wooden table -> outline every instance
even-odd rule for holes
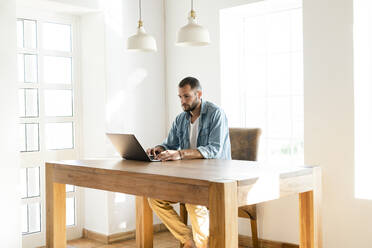
[[[253,162],[233,160],[187,160],[167,162],[146,162],[112,159],[106,160],[78,160],[51,162],[46,163],[46,203],[47,215],[46,220],[47,226],[46,235],[47,247],[60,248],[66,247],[65,184],[136,195],[136,232],[137,248],[153,248],[153,235],[152,212],[147,201],[147,197],[208,206],[210,213],[210,248],[238,248],[238,207],[262,202],[280,198],[287,195],[299,194],[300,218],[300,248],[307,248],[320,247],[317,230],[317,204],[315,204],[317,197],[317,186],[319,178],[319,167],[296,167],[264,166]]]

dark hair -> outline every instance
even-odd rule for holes
[[[202,90],[201,84],[200,84],[199,80],[193,77],[187,77],[183,79],[182,79],[178,86],[180,87],[178,88],[182,88],[187,85],[190,85],[191,89]]]

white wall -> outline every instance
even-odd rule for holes
[[[100,158],[108,156],[110,153],[105,134],[106,123],[105,122],[105,105],[106,101],[105,94],[106,89],[105,50],[105,38],[104,17],[103,13],[83,15],[80,19],[81,60],[81,97],[82,101],[83,145],[82,157],[87,158]],[[85,189],[84,196],[84,228],[93,231],[104,234],[109,234],[108,196],[109,192],[91,189]]]
[[[113,132],[134,133],[144,147],[149,147],[159,143],[165,138],[165,123],[166,111],[165,102],[164,47],[164,21],[163,0],[142,1],[142,17],[146,31],[155,37],[158,49],[157,53],[133,53],[126,50],[127,38],[136,32],[138,17],[138,2],[130,0],[112,0],[105,4],[106,46],[107,90],[107,110],[106,114],[107,130]],[[135,230],[135,204],[133,196],[110,193],[109,199],[110,229],[110,234],[119,232]]]
[[[343,247],[371,247],[372,241],[372,202],[368,200],[359,200],[354,197],[354,114],[353,69],[353,0],[328,0],[326,5],[323,0],[306,0],[304,4],[304,41],[305,115],[305,161],[309,164],[318,164],[322,166],[323,174],[323,202],[322,207],[324,248]]]
[[[145,29],[156,38],[158,49],[157,53],[133,53],[126,50],[127,38],[136,32],[138,17],[138,2],[130,0],[111,0],[109,1],[102,1],[100,7],[102,14],[90,14],[81,16],[82,44],[82,73],[84,108],[84,157],[101,157],[114,156],[115,152],[112,146],[105,137],[106,132],[134,133],[145,148],[159,143],[165,138],[166,122],[164,60],[164,35],[163,0],[142,2],[142,15]],[[85,195],[85,228],[108,235],[115,233],[135,230],[135,205],[134,196],[109,192],[86,190]]]
[[[0,155],[1,159],[0,170],[0,191],[2,202],[0,205],[0,217],[1,221],[0,230],[1,247],[21,247],[20,208],[20,195],[19,176],[20,170],[18,148],[18,94],[16,75],[17,66],[16,61],[16,10],[15,1],[9,0],[0,0],[0,28],[1,32],[0,45],[0,114],[1,118],[0,125]]]

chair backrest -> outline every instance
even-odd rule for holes
[[[243,160],[256,161],[257,157],[259,138],[261,134],[261,129],[257,128],[229,128],[229,132],[231,145],[231,151],[232,159],[237,160]]]

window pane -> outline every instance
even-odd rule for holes
[[[28,177],[27,183],[28,193],[28,197],[31,197],[40,196],[40,167],[37,167],[33,168],[27,168],[27,179]]]
[[[40,203],[37,202],[37,203],[28,204],[29,218],[29,231],[30,233],[39,232],[41,231],[41,224],[40,226],[41,220]]]
[[[75,197],[70,197],[72,198],[66,198],[66,225],[68,226],[75,225]]]
[[[268,70],[267,74],[268,80],[268,92],[270,96],[287,95],[291,94],[291,66],[290,62],[291,56],[288,52],[284,54],[272,54],[268,59]]]
[[[24,76],[24,55],[22,54],[18,54],[17,58],[18,68],[18,80],[19,82],[23,82],[25,81]]]
[[[30,152],[31,151],[39,151],[39,127],[37,123],[33,123],[29,124],[26,124],[26,150]]]
[[[27,204],[23,204],[25,205],[22,205],[22,211],[21,215],[22,221],[22,233],[27,233],[28,231],[28,213]]]
[[[288,165],[288,164],[291,160],[292,148],[292,144],[290,140],[288,139],[268,139],[268,161],[270,164],[277,165]]]
[[[36,32],[36,21],[30,20],[24,20],[24,46],[25,48],[34,49],[36,48],[36,41],[37,37]]]
[[[44,49],[49,50],[63,51],[70,52],[71,50],[71,27],[70,25],[51,23],[44,23],[43,26],[43,43]]]
[[[19,103],[18,108],[19,106],[19,116],[21,117],[25,117],[26,113],[24,112],[26,111],[25,108],[25,90],[23,89],[19,89],[18,97]]]
[[[71,84],[72,80],[72,59],[68,57],[61,57],[45,56],[44,59],[44,79],[45,83],[60,84]]]
[[[291,114],[291,106],[290,99],[286,97],[272,97],[268,99],[268,115],[267,119],[268,127],[267,133],[266,135],[270,138],[291,138],[292,121]]]
[[[73,148],[73,124],[72,122],[68,122],[66,123],[47,123],[46,126],[46,148],[49,149],[69,149]]]
[[[66,188],[66,192],[74,192],[75,190],[75,186],[73,185],[68,185],[67,183]]]
[[[45,101],[45,115],[48,116],[72,116],[72,90],[46,90],[44,91]]]
[[[25,62],[24,71],[24,82],[31,83],[37,83],[37,55],[27,54],[25,54],[24,57],[24,64]]]
[[[25,152],[26,150],[26,128],[25,124],[20,124],[19,127],[19,145],[20,145],[19,149],[21,152]]]
[[[38,115],[38,90],[36,89],[25,89],[25,97],[26,103],[25,101],[26,109],[26,117],[37,117]]]
[[[27,197],[27,171],[26,173],[27,169],[25,168],[21,168],[20,172],[21,188],[21,198],[23,198]]]
[[[17,46],[18,48],[22,48],[24,47],[23,38],[24,40],[23,31],[23,20],[17,20]]]

